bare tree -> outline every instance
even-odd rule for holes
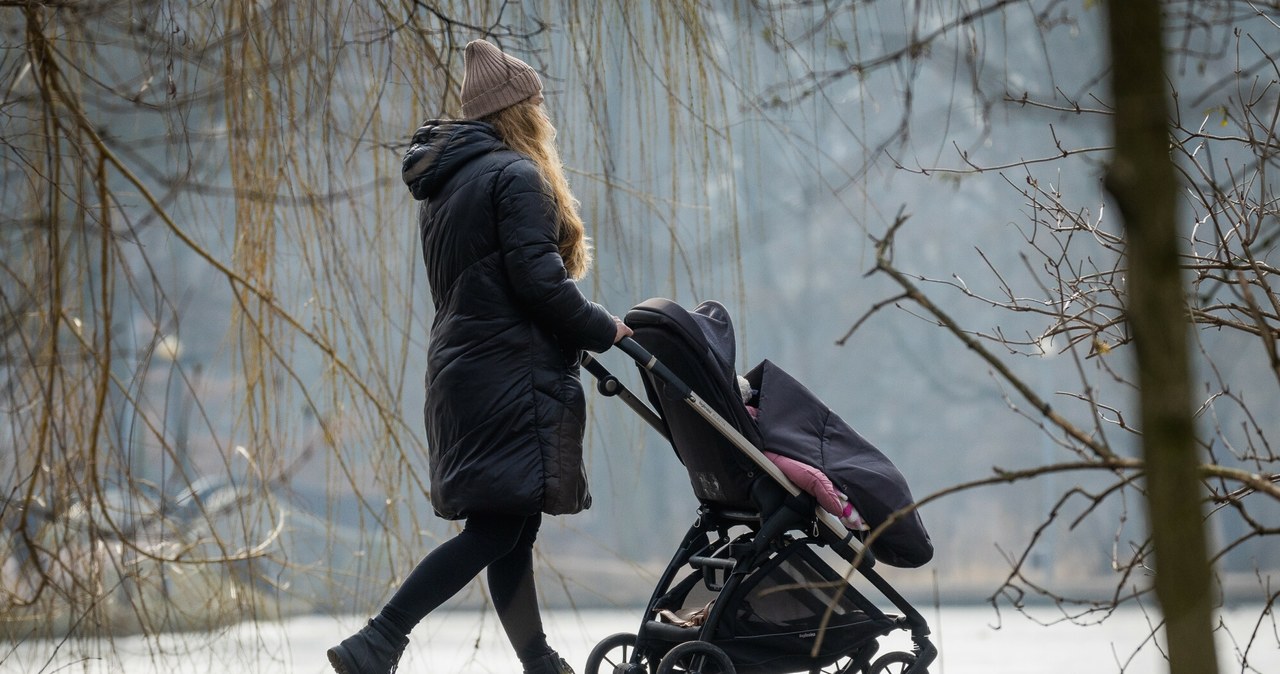
[[[1142,438],[1146,504],[1156,570],[1154,587],[1165,626],[1171,672],[1217,672],[1217,661],[1212,629],[1211,593],[1203,507],[1204,490],[1199,482],[1195,432],[1191,411],[1191,378],[1186,334],[1188,322],[1177,235],[1176,182],[1168,147],[1169,129],[1161,9],[1158,2],[1112,2],[1107,3],[1113,97],[1115,101],[1113,158],[1106,171],[1106,183],[1119,208],[1126,233],[1124,259],[1129,269],[1124,316],[1133,336]]]
[[[441,1],[168,3],[151,0],[104,0],[86,3],[0,2],[0,223],[0,382],[3,386],[0,516],[0,631],[15,642],[68,635],[157,634],[320,610],[368,610],[450,524],[431,521],[420,422],[419,360],[431,313],[422,292],[411,204],[395,169],[412,130],[425,118],[456,110],[463,46],[483,36],[545,68],[548,90],[600,93],[589,111],[568,108],[574,96],[549,97],[557,114],[586,121],[566,156],[612,143],[605,89],[631,86],[658,108],[626,122],[642,133],[675,113],[711,119],[721,107],[697,94],[707,78],[682,59],[654,60],[646,45],[659,33],[674,47],[707,52],[694,5],[608,10],[586,2],[546,17],[518,3]],[[607,162],[603,171],[577,169],[582,193],[609,192],[586,203],[598,237],[639,211],[684,220],[690,205],[617,183]],[[642,182],[656,182],[674,172],[652,156],[665,151],[676,162],[675,142],[651,145]],[[569,48],[550,53],[551,21],[576,27]],[[621,277],[649,278],[642,266],[666,255],[649,244]],[[708,158],[683,153],[681,165],[705,165]],[[657,238],[677,239],[675,226]]]
[[[1061,473],[1092,472],[1093,477],[1063,491],[1020,554],[1011,556],[1010,579],[993,597],[1021,606],[1026,593],[1052,598],[1073,621],[1108,612],[1155,589],[1172,671],[1216,671],[1211,614],[1215,594],[1207,570],[1248,541],[1275,535],[1269,520],[1280,494],[1277,459],[1266,422],[1276,397],[1276,339],[1280,334],[1280,298],[1273,286],[1272,250],[1278,232],[1269,175],[1275,166],[1276,92],[1276,7],[1257,3],[1106,3],[1111,25],[1111,60],[1077,92],[1057,86],[1046,99],[1007,87],[998,101],[1007,109],[1098,117],[1114,130],[1114,146],[1081,146],[1062,140],[1050,122],[1054,148],[1042,157],[995,164],[955,145],[959,167],[893,164],[918,176],[1000,174],[1023,201],[1030,227],[1025,230],[1019,267],[981,251],[999,296],[985,294],[957,276],[946,280],[907,270],[895,257],[898,238],[909,223],[903,211],[876,240],[875,272],[890,277],[901,290],[858,319],[845,339],[885,307],[908,306],[967,346],[1008,389],[1010,408],[1044,430],[1066,458],[954,486],[924,499],[931,501],[979,486],[1024,481]],[[1115,593],[1109,598],[1064,596],[1029,566],[1045,531],[1070,512],[1072,528],[1134,490],[1144,497],[1150,527],[1134,540],[1117,533],[1113,563]],[[780,90],[797,97],[817,96],[843,78],[889,68],[915,74],[933,54],[978,31],[985,18],[1010,22],[1024,12],[1042,32],[1046,62],[1054,65],[1053,30],[1093,23],[1059,2],[995,2],[934,17],[932,32],[911,28],[902,47],[852,59],[846,67],[787,82]],[[1044,399],[1017,366],[1021,358],[1060,353],[1070,355],[1079,377],[1077,390],[1060,390],[1060,404]],[[1108,218],[1101,203],[1079,205],[1095,195],[1061,187],[1065,172],[1097,169],[1090,156],[1111,155],[1105,179],[1121,217]],[[1277,597],[1263,569],[1254,595],[1263,605],[1253,633],[1239,636],[1239,671],[1250,671],[1250,653],[1275,646],[1263,635]],[[941,297],[930,285],[949,288],[971,301],[1006,313],[1006,319],[989,330],[967,326],[954,297]],[[892,156],[911,128],[908,109],[898,130],[880,145]],[[1230,66],[1219,80],[1185,75],[1216,63]],[[1176,76],[1166,79],[1160,37],[1169,42]],[[1223,374],[1243,356],[1256,366],[1252,373]],[[1183,115],[1208,101],[1224,102],[1193,120]],[[1135,351],[1132,367],[1113,364],[1121,349]],[[970,63],[983,63],[980,42],[970,41]],[[1194,326],[1191,355],[1182,341],[1187,324]],[[910,108],[912,80],[901,81]],[[1164,106],[1173,80],[1173,111]],[[1196,82],[1202,89],[1181,89],[1178,82]],[[1233,429],[1217,421],[1226,415],[1235,419]],[[1111,94],[1092,87],[1110,81]],[[1239,517],[1227,526],[1214,520]]]
[[[391,320],[366,333],[374,314],[348,311],[354,295],[368,292],[403,308],[408,299],[394,274],[363,276],[348,244],[395,251],[400,239],[342,227],[356,205],[393,182],[378,171],[347,173],[385,134],[386,117],[353,107],[356,99],[377,100],[376,78],[348,91],[336,85],[397,51],[384,37],[397,28],[448,35],[447,17],[408,7],[398,21],[357,8],[333,16],[282,3],[228,3],[216,9],[144,1],[58,5],[5,3],[6,49],[3,56],[5,261],[2,281],[6,427],[4,529],[3,629],[14,638],[74,632],[186,629],[291,610],[263,592],[275,568],[295,562],[281,556],[281,538],[298,529],[276,496],[324,452],[364,435],[385,462],[414,441],[399,419],[400,373],[381,351],[406,342],[407,326]],[[447,55],[410,45],[395,56],[424,73],[440,72]],[[369,484],[339,451],[333,483]],[[333,144],[305,142],[311,136],[340,138]],[[371,57],[363,64],[349,56],[362,48]],[[320,382],[307,362],[324,362]]]

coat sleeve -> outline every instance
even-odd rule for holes
[[[545,192],[540,176],[530,160],[520,159],[503,169],[495,186],[498,238],[504,265],[517,300],[528,309],[538,322],[553,332],[568,346],[602,352],[612,345],[616,330],[611,314],[602,306],[587,299],[569,276],[559,253],[556,224],[549,195]]]

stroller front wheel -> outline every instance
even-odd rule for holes
[[[629,633],[617,633],[605,638],[594,647],[588,656],[584,674],[650,674],[651,666],[645,654],[636,650],[637,635]]]
[[[734,666],[726,653],[716,645],[703,641],[690,641],[675,646],[661,659],[656,674],[736,674]]]
[[[917,660],[914,654],[904,651],[889,652],[876,660],[869,668],[868,674],[902,674],[911,671]],[[917,674],[928,674],[923,671]]]

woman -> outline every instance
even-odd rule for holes
[[[527,674],[563,674],[573,671],[548,645],[541,624],[532,571],[532,548],[543,514],[572,514],[591,505],[581,456],[586,403],[577,368],[580,350],[604,351],[631,332],[619,319],[583,296],[575,283],[590,267],[590,248],[554,144],[555,132],[542,107],[541,80],[531,67],[481,39],[466,45],[461,120],[429,122],[415,132],[402,166],[403,181],[420,204],[419,221],[424,257],[436,312],[428,345],[426,415],[432,506],[441,517],[466,520],[462,532],[426,555],[369,625],[327,652],[331,664],[340,674],[385,674],[394,670],[413,627],[485,569],[498,617]]]

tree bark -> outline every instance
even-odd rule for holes
[[[1165,72],[1161,4],[1158,0],[1112,0],[1107,3],[1115,112],[1115,152],[1104,178],[1124,221],[1128,267],[1126,313],[1136,352],[1143,457],[1146,465],[1146,504],[1155,562],[1155,593],[1164,618],[1171,674],[1215,674],[1217,667],[1212,628],[1212,596],[1203,509],[1204,489],[1197,475],[1200,461],[1195,444],[1187,335],[1189,328],[1179,257],[1177,231],[1177,183],[1169,149],[1169,96]]]

